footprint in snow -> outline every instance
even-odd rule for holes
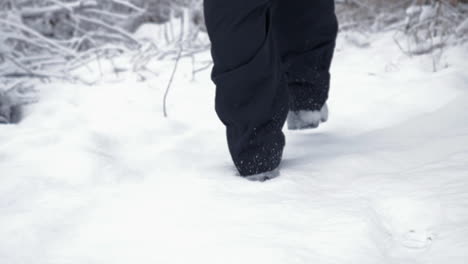
[[[436,202],[407,197],[408,198],[393,198],[382,200],[374,204],[375,210],[386,232],[391,238],[392,243],[395,248],[415,250],[424,250],[429,249],[431,245],[435,242],[437,235],[435,228],[440,225],[443,217],[443,211],[441,205]]]
[[[427,230],[422,229],[424,230],[410,230],[407,232],[401,235],[400,239],[399,239],[402,245],[403,246],[410,249],[426,249],[430,247],[435,237],[434,233],[430,230],[425,229]]]

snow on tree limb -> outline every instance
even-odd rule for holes
[[[63,11],[75,12],[81,10],[91,8],[97,8],[99,4],[95,1],[85,0],[87,1],[80,1],[72,3],[63,3],[60,5],[53,5],[44,7],[34,8],[22,8],[20,11],[22,17],[24,18],[28,18],[33,17],[42,16],[47,13],[53,13]]]

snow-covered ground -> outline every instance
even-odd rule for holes
[[[264,183],[251,182],[236,176],[225,145],[224,130],[213,110],[214,87],[209,80],[209,71],[203,72],[192,81],[190,59],[182,61],[169,97],[169,119],[162,117],[162,97],[174,63],[169,61],[155,65],[153,71],[159,73],[142,82],[133,74],[107,75],[106,80],[94,86],[63,84],[42,84],[40,102],[29,107],[21,125],[0,126],[0,264],[150,264],[200,263],[207,264],[232,263],[305,264],[352,263],[369,264],[386,263],[405,264],[434,263],[466,264],[468,260],[468,51],[467,45],[448,49],[443,59],[450,67],[432,74],[430,56],[409,58],[401,54],[389,35],[375,35],[369,48],[359,50],[340,38],[333,68],[333,85],[330,103],[331,119],[317,130],[304,132],[286,132],[288,143],[280,177]],[[198,59],[209,59],[208,52]],[[85,69],[82,76],[93,75]]]

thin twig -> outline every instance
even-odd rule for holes
[[[168,117],[167,106],[167,100],[170,89],[176,72],[183,51],[183,47],[181,44],[179,51],[173,70],[172,74],[170,78],[169,82],[164,95],[163,102],[163,109],[164,117],[166,118]]]
[[[26,72],[28,74],[32,74],[30,75],[34,74],[29,68],[21,63],[11,56],[5,56],[6,59],[9,60],[18,67],[22,70]]]
[[[123,6],[125,6],[138,12],[145,12],[145,9],[144,9],[133,4],[129,2],[121,0],[112,0],[112,2],[119,4]]]

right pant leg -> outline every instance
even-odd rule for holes
[[[288,102],[287,91],[282,81],[279,60],[279,54],[273,40],[271,26],[271,2],[267,0],[204,0],[206,26],[212,43],[212,53],[214,64],[212,78],[217,87],[216,92],[216,111],[219,117],[226,127],[228,144],[233,161],[242,176],[246,176],[268,171],[275,169],[280,163],[285,142],[284,136],[281,130],[286,118],[288,110]]]
[[[338,28],[337,20],[335,14],[335,5],[334,0],[278,0],[278,4],[275,9],[274,24],[277,40],[282,58],[283,67],[288,77],[288,81],[290,100],[289,106],[291,111],[310,110],[315,111],[321,109],[327,100],[330,86],[330,75],[329,71],[333,56]]]

